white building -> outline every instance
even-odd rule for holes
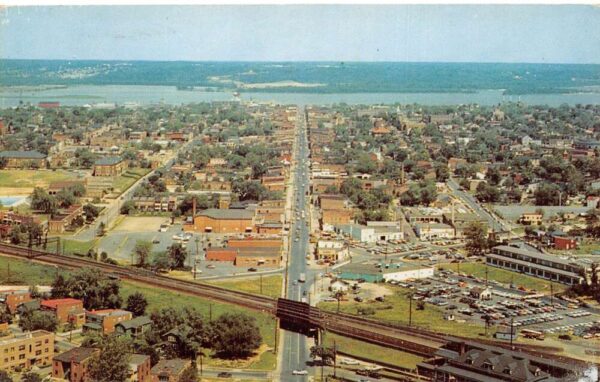
[[[414,225],[416,235],[422,240],[441,239],[449,239],[454,237],[455,232],[453,227],[447,224],[441,223],[419,223]]]
[[[366,243],[373,243],[380,241],[401,240],[404,238],[404,234],[401,230],[400,225],[396,222],[367,222],[367,225],[353,224],[349,224],[339,225],[335,227],[336,232],[344,234],[355,240]]]

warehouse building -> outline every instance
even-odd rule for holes
[[[340,268],[338,272],[339,278],[346,280],[363,280],[367,282],[379,282],[402,281],[412,279],[418,279],[430,277],[434,276],[434,268],[415,265],[402,262],[396,262],[387,264],[372,262],[367,262],[363,263],[351,263]]]

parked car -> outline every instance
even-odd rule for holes
[[[221,372],[217,374],[217,377],[220,378],[232,378],[232,373],[228,372]]]

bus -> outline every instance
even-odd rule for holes
[[[535,339],[540,340],[544,340],[544,333],[537,331],[529,329],[521,329],[521,335],[525,338]]]

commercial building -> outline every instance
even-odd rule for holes
[[[78,217],[83,215],[83,205],[73,205],[60,211],[52,216],[49,220],[48,225],[48,232],[54,234],[63,233],[72,225],[74,220]]]
[[[63,299],[59,299],[43,300],[41,303],[41,310],[52,312],[55,316],[60,324],[64,324],[70,322],[78,326],[85,324],[85,312],[83,308],[83,301],[81,300],[70,298],[65,298]]]
[[[95,161],[93,168],[93,176],[101,176],[105,177],[110,176],[117,176],[121,174],[125,166],[124,160],[120,157],[105,157],[99,159]]]
[[[415,265],[402,262],[397,262],[386,264],[368,262],[366,263],[352,263],[343,266],[337,271],[339,278],[346,280],[364,280],[367,282],[379,282],[400,281],[412,279],[418,279],[432,277],[434,273],[434,268]]]
[[[190,360],[179,359],[161,359],[151,370],[151,382],[179,382],[180,377],[184,372],[191,364]]]
[[[544,215],[540,213],[523,213],[519,219],[519,223],[527,225],[541,225],[542,223],[543,217]]]
[[[36,331],[20,334],[0,340],[0,370],[12,371],[18,368],[25,370],[31,368],[32,366],[43,367],[51,364],[54,353],[54,334],[43,330],[36,330]]]
[[[52,378],[67,380],[70,382],[87,382],[88,368],[89,363],[92,357],[98,353],[99,349],[84,347],[76,347],[60,354],[54,357],[52,361]]]
[[[486,262],[488,265],[530,275],[536,277],[545,279],[569,285],[575,284],[579,284],[584,280],[581,273],[586,269],[582,266],[555,256],[520,248],[504,245],[492,247],[492,253],[486,254]]]
[[[208,209],[199,213],[193,217],[193,222],[184,226],[185,231],[224,233],[232,234],[233,233],[250,233],[255,231],[254,211],[243,209]]]
[[[4,158],[7,162],[6,163],[5,168],[46,168],[46,160],[47,156],[37,151],[2,151],[0,154],[0,158]]]
[[[319,240],[317,244],[316,260],[321,260],[325,262],[337,262],[342,260],[347,257],[348,253],[348,247],[343,241],[339,240]]]
[[[423,240],[442,239],[449,239],[454,237],[454,228],[447,224],[441,223],[417,223],[414,227],[415,232],[418,237]]]

